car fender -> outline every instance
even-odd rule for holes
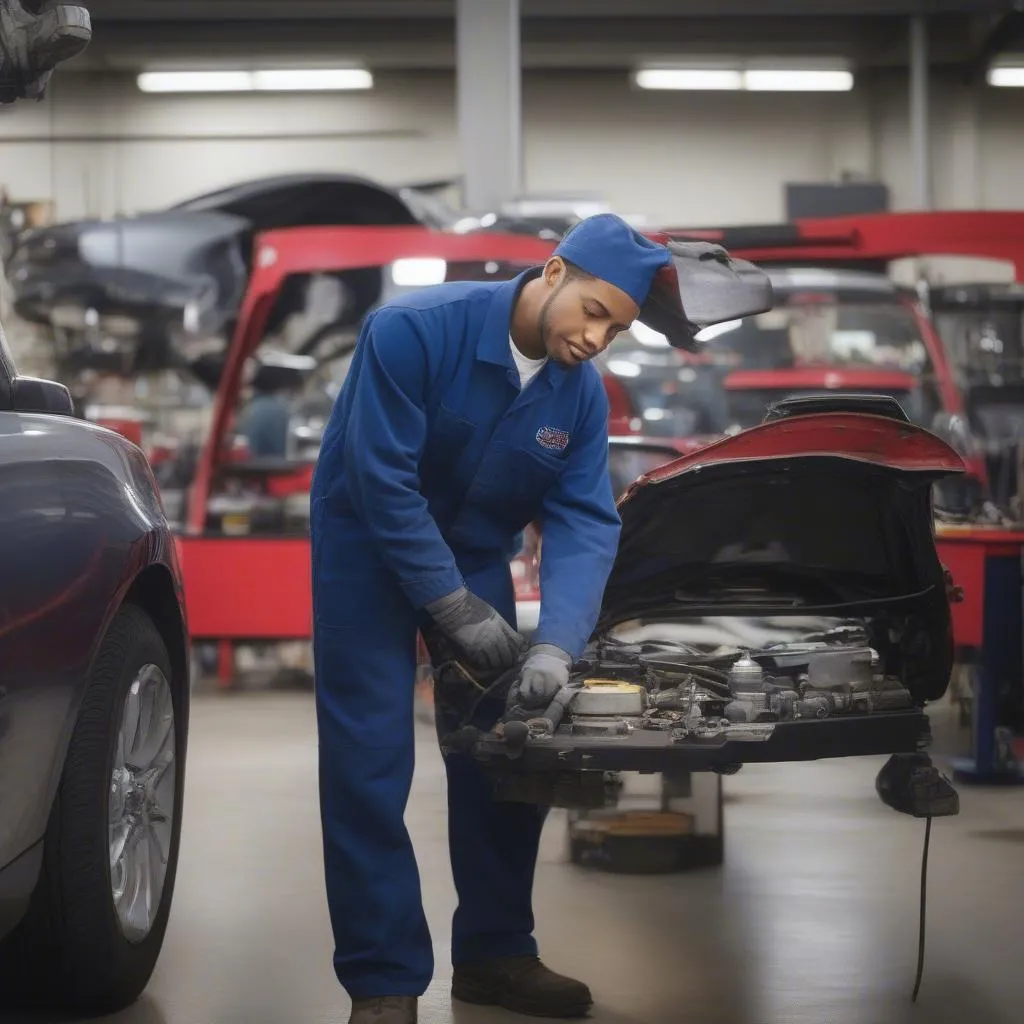
[[[5,688],[4,727],[0,738],[0,867],[9,863],[43,836],[92,664],[110,622],[140,576],[153,566],[164,566],[180,591],[180,579],[172,540],[152,476],[142,452],[119,435],[86,422],[63,417],[5,413],[0,416],[0,481],[6,490],[0,520],[0,683]]]

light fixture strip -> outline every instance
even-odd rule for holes
[[[343,91],[369,89],[373,87],[373,76],[368,70],[359,68],[325,69],[210,70],[206,71],[151,71],[140,73],[137,81],[141,91],[149,93],[213,93],[230,92]]]
[[[639,69],[634,73],[635,84],[640,88],[652,90],[739,91],[768,92],[826,92],[849,91],[854,86],[854,76],[849,70],[770,67],[745,69],[724,66],[720,67],[651,67]]]
[[[994,87],[1009,88],[1024,88],[1024,65],[1012,66],[995,66],[990,68],[987,74],[988,84]]]

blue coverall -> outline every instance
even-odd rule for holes
[[[517,294],[535,269],[505,283],[452,283],[404,296],[372,313],[364,324],[351,368],[326,431],[312,489],[312,548],[315,668],[320,754],[320,791],[328,903],[335,935],[335,973],[354,1000],[381,995],[422,995],[432,978],[434,962],[414,853],[403,819],[413,777],[416,635],[425,605],[466,585],[515,625],[515,601],[509,566],[519,534],[529,522],[541,519],[544,545],[541,567],[542,607],[535,643],[553,644],[578,657],[592,632],[617,546],[620,525],[608,472],[607,401],[598,371],[590,364],[568,371],[552,363],[522,392],[510,351],[510,321]],[[447,756],[450,857],[459,901],[453,924],[452,957],[454,964],[536,952],[531,892],[544,811],[534,806],[494,802],[484,776],[467,756]],[[501,714],[501,705],[485,708],[476,724],[488,729]],[[455,723],[439,721],[442,734]]]

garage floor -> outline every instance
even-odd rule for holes
[[[536,889],[541,947],[552,967],[584,977],[596,993],[594,1020],[603,1024],[667,1024],[676,1020],[715,1024],[889,1024],[898,1022],[1020,1024],[1024,997],[1024,791],[964,791],[960,819],[936,822],[933,838],[928,959],[922,995],[916,1008],[910,1004],[916,953],[918,884],[923,825],[884,809],[872,792],[877,760],[747,769],[726,781],[727,862],[724,870],[669,877],[621,877],[581,871],[564,861],[564,820],[555,815],[548,828]],[[347,1021],[348,1004],[331,971],[331,938],[323,895],[315,767],[316,743],[311,696],[301,693],[235,693],[197,697],[194,706],[185,830],[176,900],[162,960],[144,1001],[107,1024],[328,1024]],[[479,1024],[524,1018],[450,1004],[446,941],[454,897],[447,863],[441,766],[429,726],[421,726],[418,773],[409,818],[424,879],[426,908],[436,939],[438,978],[422,1004],[423,1024]]]

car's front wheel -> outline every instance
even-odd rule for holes
[[[150,617],[130,604],[120,610],[107,633],[95,663],[73,733],[45,839],[43,869],[25,921],[0,946],[0,999],[90,1014],[115,1012],[136,1000],[147,985],[160,952],[169,915],[178,858],[185,751],[183,692],[174,683],[168,651]]]

